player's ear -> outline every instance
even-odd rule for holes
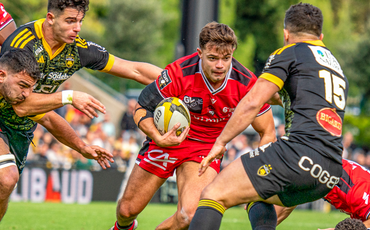
[[[55,16],[52,12],[48,12],[46,16],[46,19],[49,24],[52,25],[54,24]]]
[[[323,40],[324,36],[325,35],[321,33],[319,39],[322,40]]]
[[[284,40],[287,41],[288,41],[290,34],[290,33],[287,29],[283,29],[284,33]]]
[[[198,55],[201,59],[202,51],[200,48],[197,48]]]
[[[0,68],[0,83],[3,83],[4,82],[7,75],[6,76],[6,71],[5,70],[1,70]]]

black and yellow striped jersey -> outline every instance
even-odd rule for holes
[[[285,111],[286,138],[290,141],[296,141],[307,145],[319,152],[321,154],[334,159],[341,163],[342,145],[342,125],[346,104],[346,100],[348,93],[348,81],[342,70],[340,65],[337,60],[321,40],[317,40],[298,43],[289,45],[277,50],[271,54],[260,77],[270,81],[276,84],[281,89],[279,93],[283,100]]]
[[[55,92],[63,82],[72,76],[75,72],[84,67],[95,70],[99,70],[105,72],[109,71],[112,67],[114,62],[114,56],[108,53],[105,48],[95,43],[85,40],[78,36],[72,44],[64,44],[54,53],[52,53],[51,49],[45,40],[42,31],[42,25],[45,19],[42,19],[26,24],[20,27],[6,39],[1,49],[1,53],[14,48],[28,50],[33,53],[39,64],[41,74],[41,78],[37,83],[34,89],[34,92],[43,93],[51,93]]]

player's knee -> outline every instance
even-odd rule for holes
[[[15,186],[19,179],[19,175],[18,171],[16,167],[7,167],[6,169],[6,173],[2,173],[2,175],[0,178],[0,200],[7,199],[13,190]]]
[[[122,204],[117,207],[117,218],[120,219],[127,219],[125,220],[131,219],[135,219],[138,214],[141,212],[137,211],[134,211],[136,210],[130,207],[132,206],[128,205]]]

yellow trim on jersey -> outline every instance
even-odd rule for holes
[[[49,45],[46,41],[43,34],[42,29],[43,21],[44,23],[45,19],[39,19],[41,20],[37,20],[34,24],[35,30],[38,37],[38,38],[42,40],[42,43],[46,52],[47,52],[51,60],[57,56],[65,48],[66,44],[65,42],[61,47],[60,46],[57,50],[53,55],[52,50]]]
[[[77,35],[76,40],[75,38],[76,44],[76,45],[82,48],[88,49],[86,48],[88,48],[86,40],[83,39]]]
[[[272,74],[268,73],[263,73],[263,74],[258,77],[261,78],[262,78],[267,80],[275,84],[279,87],[280,91],[283,88],[284,84],[283,80],[282,80],[276,76]]]
[[[323,44],[322,40],[314,40],[312,41],[304,41],[304,43],[312,44],[312,45],[325,47],[324,42]]]
[[[286,49],[295,45],[297,44],[295,43],[291,44],[290,44],[283,47],[277,52],[277,55],[279,55]]]
[[[28,42],[30,40],[36,37],[34,36],[33,36],[31,31],[28,31],[28,32],[24,34],[24,35],[20,37],[18,41],[17,41],[13,47],[15,48],[19,48],[19,46],[22,42],[26,41]],[[25,42],[22,46],[24,47],[27,43]],[[26,40],[24,39],[29,38]],[[31,39],[29,39],[30,37]]]
[[[43,22],[44,24],[45,18],[44,18],[42,19],[37,20],[34,24],[34,28],[37,36],[38,36],[39,39],[42,39],[43,38],[42,27]]]
[[[22,35],[28,31],[27,27],[26,29],[25,29],[18,34],[12,41],[11,45],[9,46],[13,47],[15,42],[17,41],[15,40],[17,40],[22,36],[24,36]]]
[[[99,71],[101,72],[109,72],[112,68],[114,64],[115,60],[115,56],[111,54],[109,54],[109,58],[107,63],[105,67],[103,67],[105,68]]]
[[[38,121],[39,120],[45,116],[45,113],[41,114],[40,114],[30,117],[32,116],[28,117],[28,118],[34,121]]]
[[[225,209],[222,205],[215,201],[213,200],[203,199],[199,201],[198,207],[209,207],[215,209],[221,213],[223,215],[225,211]]]
[[[23,49],[28,42],[35,38],[35,36],[33,35],[31,36],[23,42],[23,44],[18,48]]]

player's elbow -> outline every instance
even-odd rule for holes
[[[14,105],[13,108],[15,112],[18,115],[16,116],[23,117],[28,116],[32,114],[29,114],[28,110],[24,108],[23,107],[18,105]]]

